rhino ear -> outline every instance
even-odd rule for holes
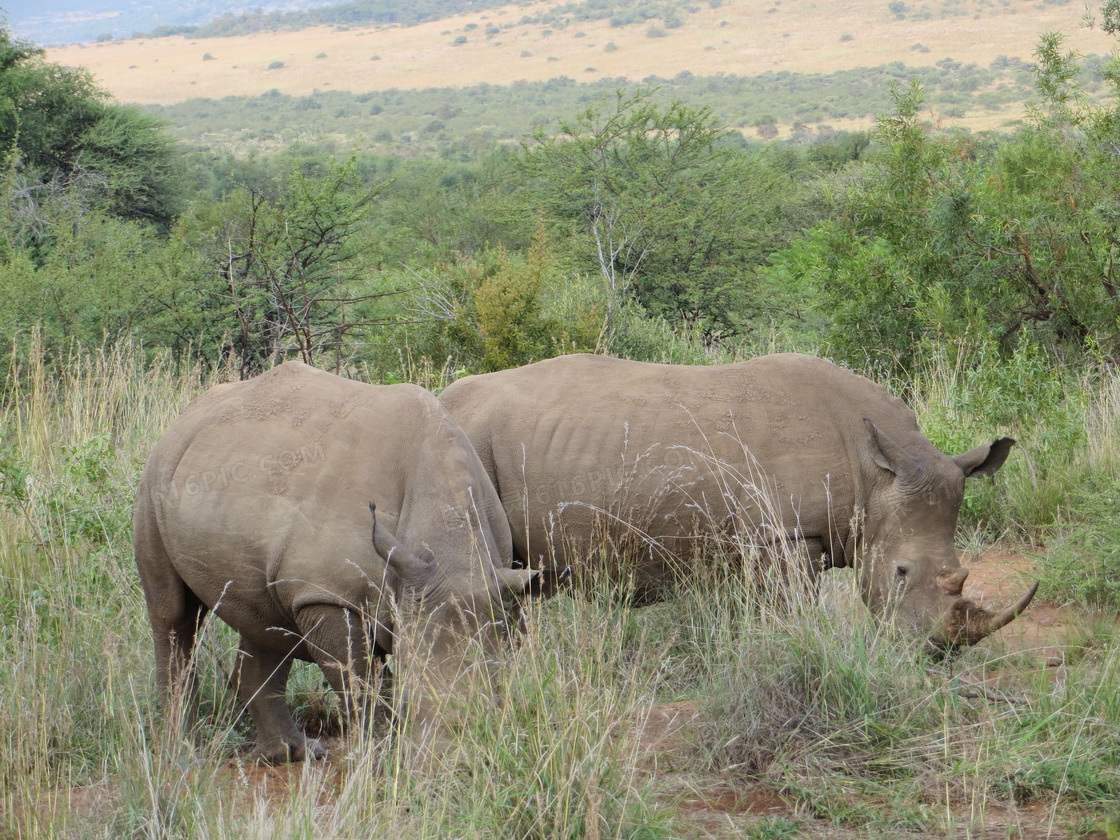
[[[900,477],[912,472],[915,468],[914,458],[908,453],[887,434],[881,430],[869,419],[862,418],[870,433],[869,453],[874,461],[879,467]]]
[[[553,596],[558,591],[560,586],[571,577],[571,566],[562,570],[552,569],[532,570],[496,569],[497,577],[503,587],[510,593],[516,596],[523,596],[547,598]]]
[[[992,443],[979,446],[970,451],[953,457],[954,462],[959,466],[966,477],[989,476],[999,470],[1006,460],[1012,447],[1016,441],[1008,437],[1001,437]]]
[[[431,566],[411,552],[383,527],[377,528],[375,505],[371,501],[369,508],[373,522],[371,535],[375,552],[384,560],[386,564],[403,583],[413,586],[422,586],[431,570]]]

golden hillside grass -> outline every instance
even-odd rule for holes
[[[417,26],[339,30],[323,27],[298,31],[212,39],[175,37],[75,45],[47,50],[49,61],[90,68],[99,83],[124,102],[170,104],[194,97],[219,98],[230,95],[258,95],[273,89],[292,95],[306,95],[317,89],[363,91],[539,81],[566,75],[579,81],[624,77],[636,82],[651,74],[667,79],[679,73],[756,75],[768,71],[820,73],[902,61],[912,66],[930,64],[945,57],[986,66],[999,55],[1028,59],[1040,33],[1054,29],[1066,33],[1069,45],[1085,53],[1107,53],[1113,42],[1104,32],[1082,28],[1083,5],[1072,3],[1061,6],[1015,0],[951,0],[907,3],[910,13],[929,11],[930,20],[894,20],[886,0],[735,0],[715,10],[706,6],[664,37],[649,37],[647,23],[612,29],[607,20],[580,23],[550,32],[542,25],[518,25],[487,40],[483,31],[487,24],[502,25],[539,12],[561,0],[462,15]],[[454,38],[465,34],[467,43],[454,47]],[[928,54],[912,50],[917,43],[929,48]],[[269,70],[268,65],[279,60],[285,67]],[[609,41],[619,49],[603,51]]]

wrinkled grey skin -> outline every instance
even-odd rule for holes
[[[862,598],[875,614],[885,615],[942,648],[975,643],[1026,608],[1034,589],[1015,606],[995,616],[961,596],[967,571],[961,568],[952,542],[966,477],[993,474],[1003,464],[1014,441],[1004,437],[952,458],[942,454],[920,431],[907,405],[873,382],[818,358],[780,353],[722,367],[657,365],[591,355],[566,356],[511,370],[464,378],[445,389],[440,398],[468,435],[506,506],[519,564],[593,563],[592,543],[606,536],[616,549],[628,545],[629,571],[638,600],[655,600],[697,548],[695,537],[734,534],[766,549],[792,538],[798,543],[811,577],[826,568],[858,565]]]
[[[152,451],[138,486],[134,510],[135,555],[154,635],[158,684],[165,695],[184,690],[193,722],[192,651],[199,622],[210,609],[240,634],[240,696],[248,705],[258,733],[257,754],[270,761],[297,760],[325,755],[323,745],[298,731],[283,695],[292,659],[316,662],[353,715],[369,713],[375,700],[354,687],[376,677],[379,663],[395,649],[394,604],[428,618],[409,640],[409,650],[423,672],[415,695],[407,698],[411,719],[424,727],[467,664],[468,648],[479,644],[487,661],[516,623],[517,599],[532,583],[533,573],[511,570],[510,530],[491,484],[462,431],[431,394],[413,385],[369,386],[290,362],[249,381],[215,387],[188,407]]]

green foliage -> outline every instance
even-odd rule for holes
[[[911,66],[900,63],[816,75],[774,70],[754,76],[680,74],[671,78],[650,77],[652,100],[665,109],[675,100],[697,109],[708,108],[721,124],[742,130],[763,114],[772,114],[780,126],[802,123],[818,131],[817,135],[796,138],[799,145],[811,146],[836,134],[829,121],[872,118],[891,109],[890,82],[922,77],[926,107],[941,114],[953,108],[971,112],[1025,101],[1035,90],[1028,63],[1003,60],[986,67],[956,62],[934,66]],[[415,158],[443,154],[454,160],[474,159],[480,147],[488,148],[496,141],[516,141],[542,127],[549,132],[556,130],[559,115],[572,116],[600,97],[611,99],[625,79],[596,79],[585,83],[563,77],[540,82],[516,82],[507,86],[490,85],[351,93],[323,90],[310,97],[323,106],[315,116],[321,124],[321,138],[363,135],[370,141],[383,131],[389,136],[376,142],[375,149]],[[275,92],[256,97],[231,96],[216,100],[195,99],[169,106],[150,106],[152,111],[168,120],[179,138],[220,151],[228,148],[243,157],[253,150],[278,151],[307,133],[309,120],[299,107],[304,98]],[[447,120],[442,136],[418,138],[420,128],[442,107],[450,104],[460,111],[458,119]],[[1103,59],[1087,60],[1087,76],[1099,74]],[[408,148],[398,141],[405,133],[413,136]],[[331,142],[324,139],[319,145],[331,151]]]
[[[630,96],[619,90],[612,104],[602,100],[585,109],[555,136],[538,130],[532,144],[525,144],[520,164],[524,173],[542,184],[536,196],[549,222],[575,246],[582,270],[599,270],[610,288],[611,314],[629,299],[637,300],[652,316],[680,320],[714,334],[734,332],[737,311],[745,305],[744,273],[764,252],[765,242],[759,221],[779,200],[780,178],[762,168],[756,161],[720,143],[727,133],[708,109],[693,109],[677,101],[664,109],[652,101],[649,89]]]
[[[1007,353],[1021,337],[1054,353],[1082,353],[1089,347],[1110,356],[1120,352],[1120,304],[1113,255],[1120,241],[1116,157],[1107,151],[1116,106],[1088,109],[1073,92],[1072,58],[1061,52],[1057,36],[1046,36],[1039,48],[1038,84],[1046,103],[1015,136],[995,146],[965,136],[933,131],[920,118],[924,94],[918,82],[894,90],[895,110],[880,119],[877,135],[881,146],[871,173],[835,199],[833,218],[815,227],[773,260],[785,273],[818,290],[818,302],[830,315],[825,337],[830,353],[854,363],[912,365],[920,348],[980,335],[990,337]]]
[[[516,366],[541,358],[546,352],[545,338],[550,327],[541,320],[539,300],[546,268],[546,245],[539,238],[534,244],[523,266],[515,266],[503,252],[499,252],[497,272],[481,280],[474,293],[474,304],[484,351],[482,365],[485,370],[498,370]]]
[[[52,195],[63,189],[75,193],[75,203],[100,206],[123,218],[144,220],[167,226],[181,205],[174,169],[176,151],[161,121],[136,109],[111,103],[86,70],[60,67],[42,59],[42,51],[11,37],[7,29],[0,26],[0,161],[12,175],[3,202],[22,204],[24,214],[34,214],[42,194]]]
[[[214,319],[210,329],[226,330],[231,351],[239,361],[242,377],[255,373],[294,353],[307,363],[333,361],[336,367],[353,355],[352,343],[377,321],[362,317],[363,306],[381,295],[354,292],[364,246],[359,235],[368,207],[381,189],[364,184],[357,178],[354,158],[346,162],[328,161],[322,173],[307,174],[295,168],[284,182],[243,183],[225,200],[185,223],[182,235],[196,243],[201,259],[199,284]]]
[[[1058,534],[1044,564],[1044,584],[1050,597],[1088,605],[1114,613],[1120,613],[1120,479],[1113,475],[1093,475],[1083,484],[1073,489]]]
[[[480,372],[508,368],[564,353],[595,350],[602,330],[602,309],[594,291],[590,295],[572,294],[571,284],[558,275],[545,232],[540,226],[525,257],[509,254],[502,248],[484,250],[475,257],[437,265],[434,270],[413,273],[417,288],[409,308],[429,324],[427,330],[411,330],[408,344],[428,356],[452,359],[454,367]]]
[[[105,175],[107,188],[107,211],[119,217],[167,225],[183,208],[183,191],[180,185],[176,148],[171,138],[165,133],[163,121],[135,107],[116,105],[108,109],[84,137],[82,166]]]
[[[1094,384],[1084,381],[1067,368],[1051,363],[1040,348],[1022,341],[1010,354],[1004,352],[990,338],[924,348],[922,364],[897,388],[919,416],[921,428],[944,453],[957,454],[1005,434],[1018,441],[1007,463],[994,478],[967,482],[961,517],[961,529],[980,531],[990,540],[1009,535],[1038,543],[1048,538],[1049,526],[1059,518],[1071,494],[1094,468],[1086,462],[1097,435],[1089,420]]]
[[[73,342],[89,346],[142,333],[156,344],[170,343],[173,337],[160,329],[163,319],[159,297],[169,291],[161,280],[173,275],[175,264],[151,230],[137,222],[121,220],[103,211],[86,211],[60,200],[38,207],[36,247],[12,247],[9,258],[0,262],[0,333],[8,344],[36,328],[51,355],[64,354]]]
[[[799,823],[782,816],[774,816],[763,818],[745,830],[744,837],[750,840],[784,840],[797,837],[802,834]]]

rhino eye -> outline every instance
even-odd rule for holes
[[[899,578],[905,578],[909,571],[907,567],[901,565],[896,568],[896,572]]]

